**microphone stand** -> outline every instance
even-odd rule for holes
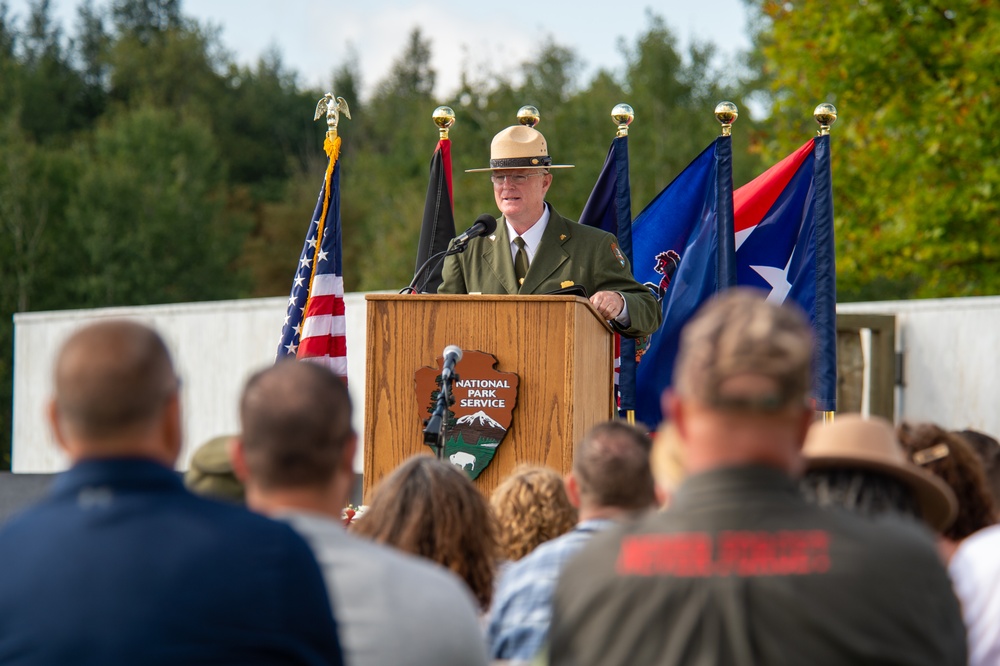
[[[452,394],[452,382],[459,378],[455,372],[449,376],[443,377],[435,409],[430,419],[424,422],[425,426],[423,433],[425,443],[431,447],[437,459],[443,461],[445,457],[445,442],[448,407],[455,403]]]
[[[450,247],[444,251],[440,251],[429,258],[419,267],[409,285],[398,292],[401,294],[407,294],[422,293],[423,288],[430,277],[428,268],[435,264],[431,262],[442,262],[448,256],[461,253],[465,251],[467,245],[464,243]],[[419,290],[415,286],[426,271],[428,273]]]

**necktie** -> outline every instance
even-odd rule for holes
[[[523,283],[525,277],[528,270],[528,258],[523,239],[518,236],[513,241],[518,248],[514,259],[514,265],[515,275],[517,279],[519,288]]]

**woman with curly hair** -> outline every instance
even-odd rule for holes
[[[577,511],[568,498],[561,475],[549,468],[539,466],[521,465],[495,489],[490,498],[490,505],[498,521],[501,557],[509,561],[519,560],[544,542],[566,533],[577,523]]]
[[[931,423],[903,424],[896,429],[900,442],[912,461],[940,478],[951,487],[958,501],[958,513],[952,524],[941,533],[941,550],[947,562],[963,539],[974,533],[997,522],[995,505],[987,483],[982,463],[976,453],[964,439]]]
[[[376,489],[363,519],[352,524],[352,532],[411,554],[429,559],[451,570],[467,583],[481,610],[487,610],[491,601],[498,553],[495,520],[485,499],[461,470],[425,454],[410,458],[383,480]]]

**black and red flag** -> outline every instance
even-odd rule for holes
[[[441,138],[438,143],[430,164],[430,175],[416,260],[416,271],[420,268],[427,259],[437,253],[446,251],[451,241],[456,235],[453,209],[451,143],[449,138]],[[418,292],[436,293],[438,286],[442,283],[441,268],[442,264],[438,263],[428,275],[422,285],[415,285]]]

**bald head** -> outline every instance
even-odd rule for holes
[[[247,383],[241,401],[242,448],[250,481],[265,490],[321,487],[330,483],[343,461],[345,449],[355,436],[351,423],[352,409],[348,391],[343,381],[326,368],[307,362],[283,361],[254,375]]]
[[[150,328],[128,321],[107,321],[88,326],[73,334],[62,347],[55,364],[55,391],[52,413],[60,440],[68,438],[78,442],[86,450],[92,448],[99,450],[104,442],[121,439],[155,424],[169,401],[177,396],[178,382],[169,353],[162,339]]]

